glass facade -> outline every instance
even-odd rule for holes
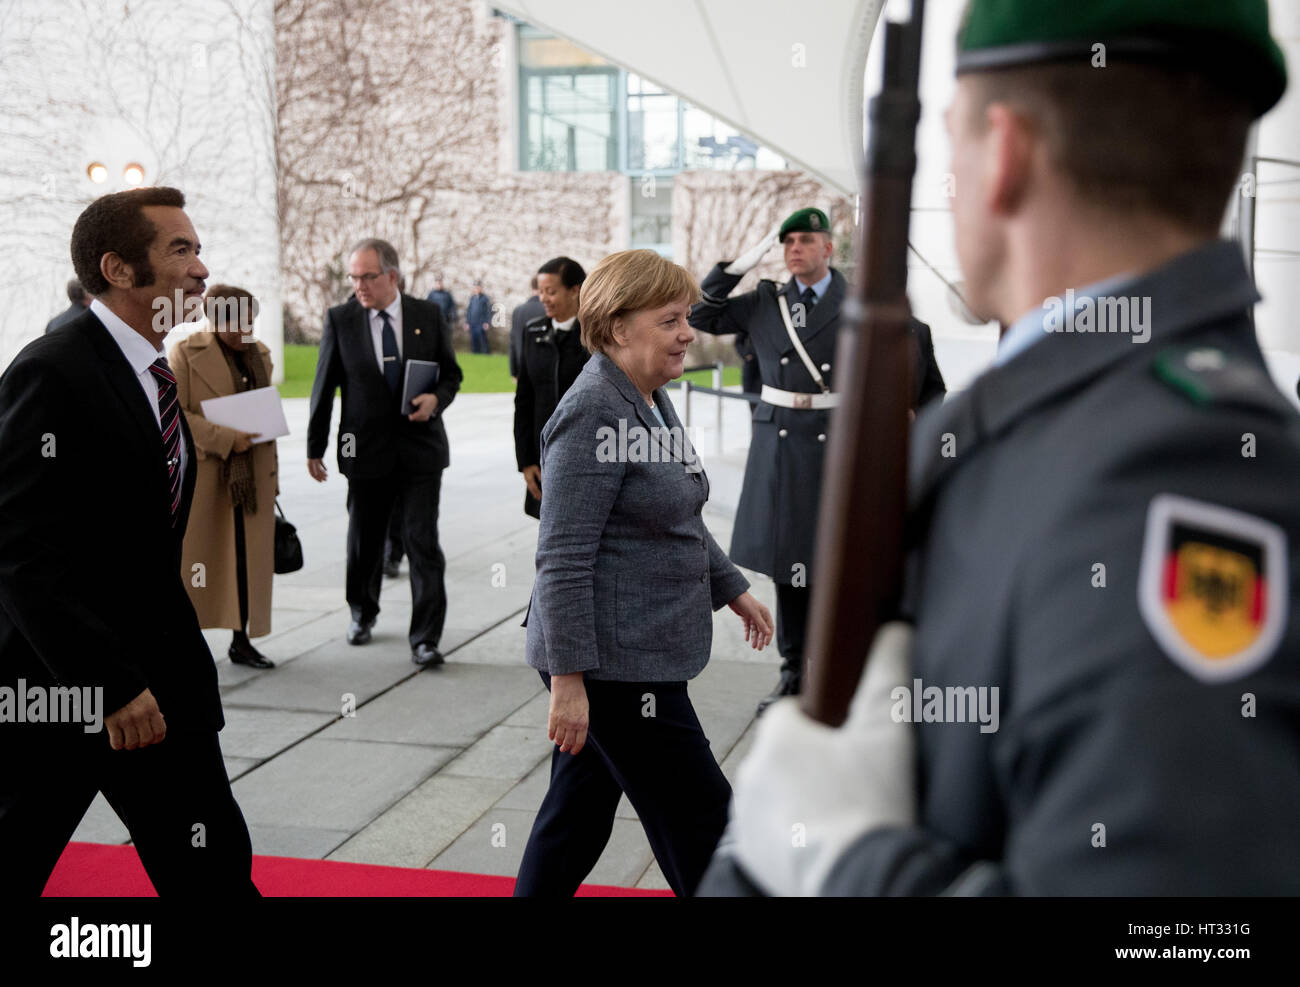
[[[685,169],[784,169],[786,161],[721,122],[647,80],[616,67],[566,41],[519,24],[520,168],[524,170],[564,171],[619,171],[635,176],[650,174],[668,176]]]

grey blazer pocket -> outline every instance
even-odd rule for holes
[[[629,649],[662,652],[676,649],[682,638],[691,634],[691,617],[696,608],[701,587],[707,590],[707,583],[675,576],[622,574],[616,578],[616,638],[619,645]]]

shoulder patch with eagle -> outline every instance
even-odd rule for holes
[[[1220,682],[1242,677],[1266,663],[1278,647],[1287,620],[1288,570],[1286,535],[1282,528],[1264,519],[1225,507],[1170,494],[1154,496],[1148,511],[1138,587],[1139,607],[1146,624],[1165,652],[1190,674],[1206,682]]]

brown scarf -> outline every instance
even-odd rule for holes
[[[222,481],[228,488],[232,503],[248,513],[257,513],[256,491],[252,463],[252,449],[243,453],[231,453],[222,464]],[[268,386],[268,372],[256,349],[252,348],[237,352],[217,339],[217,345],[224,357],[231,372],[234,393]]]

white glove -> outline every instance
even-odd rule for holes
[[[755,267],[766,253],[778,242],[779,225],[768,232],[758,244],[748,250],[726,267],[723,273],[743,276]]]
[[[792,697],[772,704],[759,722],[754,746],[738,770],[728,837],[729,849],[748,876],[764,891],[778,895],[818,895],[844,851],[870,830],[885,826],[904,826],[914,824],[916,795],[913,726],[891,718],[891,691],[898,686],[910,686],[912,625],[896,622],[880,628],[843,728],[831,728],[806,717]]]

